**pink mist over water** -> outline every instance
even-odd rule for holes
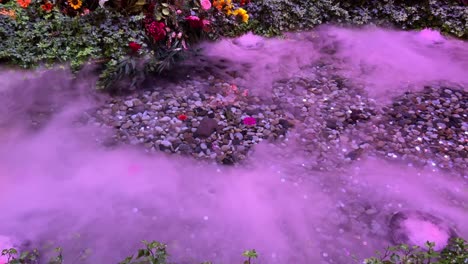
[[[0,76],[0,213],[0,235],[19,242],[28,240],[37,245],[49,241],[64,248],[65,259],[74,259],[88,247],[92,251],[86,263],[115,263],[136,252],[141,240],[158,240],[168,243],[172,261],[179,263],[196,263],[211,260],[217,263],[240,263],[242,250],[254,248],[259,252],[261,263],[352,263],[350,253],[364,259],[390,243],[388,221],[394,212],[402,210],[420,210],[441,218],[462,237],[468,238],[466,181],[462,177],[393,164],[372,157],[358,161],[343,171],[324,173],[310,171],[301,165],[309,158],[292,143],[280,150],[265,143],[259,144],[245,165],[234,167],[223,167],[198,162],[191,159],[160,154],[150,156],[128,146],[108,151],[97,146],[92,135],[103,132],[100,128],[77,126],[71,123],[76,114],[93,105],[84,86],[90,82],[71,82],[61,73],[36,81],[22,81],[14,71]],[[467,43],[447,39],[439,46],[427,41],[416,32],[399,32],[376,29],[359,30],[324,27],[314,32],[295,35],[286,40],[266,40],[248,35],[234,44],[229,40],[216,44],[210,44],[206,56],[228,57],[235,62],[253,64],[243,80],[260,94],[268,96],[269,83],[301,73],[304,66],[322,57],[320,43],[337,42],[337,64],[355,82],[364,82],[372,98],[388,100],[389,92],[400,94],[407,90],[400,83],[407,81],[414,84],[440,80],[462,83],[468,81],[461,71],[466,63],[458,54],[467,54]],[[26,129],[25,112],[39,101],[47,105],[48,100],[62,102],[63,106],[43,128],[35,132]],[[413,242],[420,243],[424,238],[443,242],[447,237],[428,223],[413,225],[410,219],[406,224]],[[65,86],[80,91],[71,93],[58,90],[54,96],[49,95],[50,87]],[[363,63],[374,70],[365,75],[356,66]],[[6,91],[24,88],[21,96],[10,97]]]
[[[449,239],[449,234],[442,230],[437,226],[435,224],[417,219],[409,219],[404,222],[404,228],[408,230],[408,235],[410,239],[410,243],[423,247],[427,241],[434,242],[435,244],[435,250],[442,250],[447,243]]]

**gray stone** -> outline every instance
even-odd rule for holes
[[[212,133],[216,131],[218,127],[217,121],[216,120],[211,118],[206,117],[201,120],[199,125],[194,134],[196,137],[200,137],[204,138],[209,137]]]

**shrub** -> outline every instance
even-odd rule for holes
[[[135,88],[148,73],[159,72],[169,67],[194,44],[203,39],[216,39],[225,27],[218,27],[218,22],[232,25],[236,23],[247,23],[249,18],[246,11],[229,1],[229,13],[212,6],[211,2],[205,0],[175,1],[170,0],[151,2],[140,0],[112,0],[108,2],[101,0],[100,4],[109,8],[95,8],[93,4],[87,6],[80,0],[61,0],[54,4],[46,0],[36,0],[36,2],[22,2],[32,0],[12,0],[4,4],[0,4],[0,38],[5,41],[0,42],[0,61],[29,68],[42,64],[48,66],[58,63],[69,63],[73,71],[77,71],[88,61],[104,63],[98,86],[102,88],[109,88],[117,81],[124,79],[129,80],[128,88]]]
[[[350,1],[330,0],[305,1],[300,0],[120,0],[0,0],[0,62],[16,65],[26,68],[42,65],[68,64],[73,71],[78,71],[86,62],[97,63],[102,66],[98,83],[99,88],[120,87],[134,89],[149,75],[169,68],[177,61],[184,58],[191,46],[204,39],[215,40],[222,36],[233,37],[249,31],[266,36],[280,35],[284,31],[306,30],[323,23],[329,22],[358,25],[371,23],[380,24],[391,24],[406,29],[437,28],[444,32],[466,39],[468,35],[468,13],[465,0],[425,0],[418,4],[413,0],[354,0]]]
[[[169,264],[168,259],[169,255],[167,251],[167,245],[156,241],[149,242],[145,241],[142,241],[145,247],[138,250],[137,254],[127,257],[118,264]],[[17,249],[12,248],[10,249],[5,249],[1,251],[1,256],[7,260],[6,264],[36,264],[40,263],[40,258],[38,250],[18,252]],[[253,264],[253,259],[255,259],[259,256],[255,250],[247,250],[242,254],[246,259],[242,264]],[[56,248],[57,255],[49,260],[46,264],[63,264],[64,260],[61,248]],[[200,264],[212,264],[212,262],[204,262]]]
[[[366,259],[362,262],[358,260],[355,261],[366,264],[406,264],[410,263],[421,264],[464,264],[468,262],[468,244],[463,238],[455,238],[450,240],[447,246],[440,252],[434,250],[435,243],[426,242],[427,249],[423,249],[417,246],[409,246],[404,244],[387,248],[384,253],[376,252],[377,256]],[[145,247],[138,250],[137,254],[128,257],[118,264],[168,264],[169,255],[167,249],[167,245],[156,241],[149,242],[143,241]],[[18,250],[13,248],[2,250],[1,256],[7,258],[7,264],[30,264],[39,263],[39,254],[38,250],[18,252]],[[245,250],[242,255],[246,258],[243,264],[253,264],[253,260],[258,257],[258,253],[254,250]],[[64,261],[61,248],[56,248],[57,256],[49,260],[48,264],[62,264]],[[213,264],[210,262],[205,262],[201,264]]]
[[[405,29],[421,29],[426,27],[439,29],[443,32],[463,39],[468,39],[468,10],[464,1],[452,0],[441,1],[431,0],[420,1],[412,0],[388,0],[384,1],[370,0],[354,0],[350,1],[334,0],[306,1],[296,0],[264,0],[247,5],[247,9],[254,19],[253,25],[256,25],[253,29],[256,33],[269,36],[279,34],[284,31],[309,29],[320,24],[330,22],[334,23],[359,25],[371,23],[382,25],[390,24]]]
[[[468,245],[466,241],[460,238],[456,238],[451,240],[448,246],[440,252],[435,251],[434,248],[435,244],[428,242],[426,244],[427,249],[423,249],[417,246],[409,246],[404,244],[387,248],[384,253],[377,252],[377,257],[373,257],[365,260],[364,264],[403,264],[412,263],[444,264],[459,264],[468,263]]]

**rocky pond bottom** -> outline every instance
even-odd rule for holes
[[[313,32],[293,34],[282,40],[267,40],[249,35],[204,46],[205,56],[189,59],[173,76],[149,82],[147,89],[126,95],[110,96],[90,92],[87,75],[70,82],[63,72],[45,72],[42,76],[23,80],[17,72],[7,71],[0,78],[10,81],[0,91],[0,210],[0,236],[9,238],[13,244],[27,248],[61,244],[66,258],[74,259],[87,254],[86,263],[115,263],[133,253],[142,239],[167,242],[176,263],[198,263],[209,260],[219,263],[241,262],[240,252],[251,247],[258,250],[262,263],[352,263],[352,254],[362,259],[392,243],[422,244],[429,239],[439,248],[452,236],[468,237],[468,228],[465,223],[467,206],[468,100],[466,68],[468,48],[464,42],[440,38],[432,39],[414,32],[395,32],[372,28],[358,30],[324,27]]]

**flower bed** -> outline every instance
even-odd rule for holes
[[[0,61],[28,68],[43,64],[47,66],[59,63],[69,63],[73,71],[79,70],[87,61],[105,62],[98,87],[107,88],[123,77],[130,77],[130,88],[136,87],[143,78],[145,73],[160,72],[168,67],[194,44],[203,39],[216,39],[221,33],[218,27],[224,20],[234,25],[248,23],[249,17],[245,9],[240,7],[241,3],[224,2],[205,0],[148,2],[144,0],[130,1],[102,1],[60,0],[53,2],[46,0],[35,1],[27,0],[10,0],[0,5],[0,37],[3,41],[0,45]]]
[[[191,0],[187,1],[119,0],[0,0],[0,62],[29,68],[41,65],[69,64],[74,72],[78,70],[87,62],[99,62],[101,66],[100,77],[98,87],[103,88],[115,87],[117,81],[126,80],[121,87],[126,89],[138,87],[147,74],[164,71],[190,50],[191,46],[202,40],[214,40],[224,36],[237,36],[249,31],[268,36],[278,35],[285,31],[306,30],[320,24],[330,22],[359,25],[372,23],[379,24],[391,24],[406,29],[419,29],[431,27],[464,39],[468,37],[467,21],[468,13],[465,0],[427,0],[417,4],[409,0],[395,0],[383,1],[361,0],[348,1],[332,0],[311,1],[291,0],[260,1],[252,0]]]

